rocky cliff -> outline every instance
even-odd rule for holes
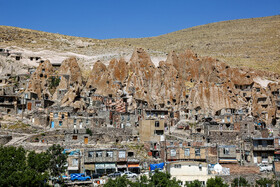
[[[272,106],[273,100],[272,90],[280,91],[279,75],[274,73],[243,68],[232,68],[228,65],[216,59],[208,57],[199,57],[189,50],[177,55],[173,50],[167,57],[166,61],[161,61],[157,67],[154,65],[149,56],[142,48],[135,50],[131,58],[128,62],[122,59],[119,60],[113,59],[108,66],[99,61],[94,64],[91,72],[85,84],[83,83],[79,67],[75,58],[68,59],[63,62],[58,72],[61,79],[55,93],[62,89],[68,90],[61,102],[64,105],[84,108],[85,104],[80,95],[86,96],[85,92],[92,90],[98,95],[118,97],[124,96],[147,101],[150,108],[159,109],[169,109],[178,110],[185,108],[198,112],[205,115],[214,115],[216,111],[226,108],[231,108],[238,109],[249,108],[253,115],[258,116],[263,116],[264,120],[272,121],[277,112],[276,105]],[[30,82],[29,87],[39,95],[46,92],[46,80],[53,71],[50,63],[46,61],[38,67]],[[133,106],[133,99],[129,106]],[[263,109],[267,113],[264,115]]]

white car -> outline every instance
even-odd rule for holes
[[[259,164],[260,170],[261,172],[265,172],[265,171],[269,172],[273,170],[273,169],[272,165],[264,164]]]
[[[127,175],[125,176],[128,178],[136,178],[137,176],[137,174],[135,173],[133,173],[129,171],[125,171],[124,174],[123,172],[121,176]]]

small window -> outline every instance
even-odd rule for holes
[[[128,152],[128,157],[133,157],[134,156],[134,152]]]
[[[77,135],[73,135],[72,139],[75,140],[77,140],[78,139]]]
[[[92,158],[94,154],[94,152],[93,151],[89,151],[88,153],[88,157]]]
[[[119,158],[125,158],[126,156],[126,152],[124,151],[119,151]]]
[[[195,156],[200,156],[200,148],[195,148]]]
[[[96,157],[102,157],[102,151],[97,151],[96,153]]]
[[[171,157],[175,157],[176,155],[176,150],[175,149],[171,149],[170,152]]]
[[[78,166],[78,159],[72,159],[72,166]]]
[[[229,155],[229,148],[224,148],[223,152],[225,156],[226,155]]]
[[[62,126],[62,121],[59,121],[59,126]]]
[[[179,142],[179,147],[182,147],[183,146],[182,142]]]
[[[57,118],[58,117],[58,113],[54,113],[54,118]]]
[[[175,163],[174,168],[181,168],[181,164],[176,164]]]
[[[190,149],[188,148],[186,148],[184,153],[185,155],[186,156],[190,156]]]
[[[155,127],[159,127],[159,121],[155,121]]]
[[[64,119],[65,115],[64,117],[64,113],[63,115],[62,113],[61,118]]]
[[[107,151],[106,153],[106,157],[108,157],[112,158],[113,156],[113,152],[111,151]]]

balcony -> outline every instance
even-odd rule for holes
[[[259,146],[254,146],[253,150],[256,151],[274,151],[275,149],[273,145],[261,146],[263,145],[257,145]]]

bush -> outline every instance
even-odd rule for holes
[[[86,134],[90,134],[88,135],[92,136],[92,131],[91,130],[87,128],[86,130]]]

